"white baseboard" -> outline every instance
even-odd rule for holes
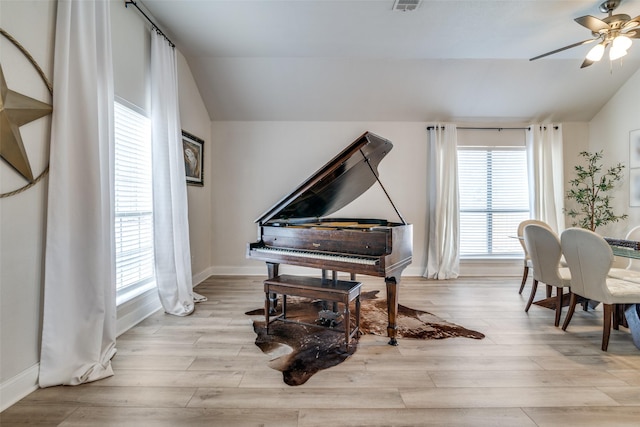
[[[479,276],[486,277],[522,276],[523,268],[523,261],[520,259],[504,259],[500,260],[474,259],[461,260],[460,269],[460,276],[467,277],[477,277]]]
[[[0,386],[0,413],[34,391],[38,389],[39,363],[27,369],[10,379],[4,382]]]
[[[157,289],[153,288],[130,300],[118,306],[117,311],[116,336],[119,336],[124,333],[137,324],[162,308]]]
[[[116,325],[117,336],[119,336],[148,317],[162,308],[157,289],[153,288],[119,306],[117,310],[117,327]],[[208,277],[212,275],[209,268],[192,278],[194,288]]]
[[[215,274],[213,272],[214,268],[213,267],[209,267],[203,271],[194,275],[192,279],[193,287],[195,287],[209,277]]]
[[[158,310],[162,308],[156,289],[154,288],[125,303],[120,305],[117,310],[117,317],[116,330],[117,336],[119,336]],[[21,373],[0,384],[0,411],[3,411],[29,394],[38,389],[39,363],[21,372]]]

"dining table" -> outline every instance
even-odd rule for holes
[[[619,323],[628,328],[631,334],[635,346],[640,349],[640,304],[628,304],[615,311]],[[640,242],[621,239],[604,238],[610,245],[614,256],[632,259],[640,259]],[[640,287],[640,283],[637,285]]]
[[[630,304],[616,307],[614,314],[617,318],[617,324],[621,325],[628,328],[631,334],[634,345],[640,349],[640,303],[638,304]],[[640,259],[640,242],[616,238],[604,237],[605,241],[610,245],[614,256],[631,259]],[[595,301],[588,301],[589,307],[594,308],[600,303]],[[521,236],[509,236],[521,240],[525,239]]]
[[[610,245],[614,256],[617,256],[627,258],[636,259],[640,259],[640,250],[635,249],[627,247],[618,246]]]

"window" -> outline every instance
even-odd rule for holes
[[[519,241],[511,237],[516,235],[518,225],[521,221],[530,218],[526,152],[524,147],[459,147],[458,157],[460,211],[460,257],[504,257],[521,256],[523,252]]]
[[[117,101],[114,108],[115,136],[115,227],[117,304],[120,304],[155,286],[154,267],[153,224],[150,119]]]

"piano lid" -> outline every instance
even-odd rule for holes
[[[366,132],[289,194],[282,199],[260,217],[255,222],[262,224],[274,219],[319,218],[332,214],[350,203],[362,194],[376,182],[378,173],[377,168],[380,161],[393,147],[392,142],[370,132]]]

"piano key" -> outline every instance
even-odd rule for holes
[[[332,254],[309,251],[302,251],[290,249],[286,249],[266,247],[253,249],[257,252],[276,254],[283,255],[300,257],[316,259],[329,260],[366,265],[375,265],[379,262],[377,258],[366,258],[359,256],[352,256],[344,254]]]

